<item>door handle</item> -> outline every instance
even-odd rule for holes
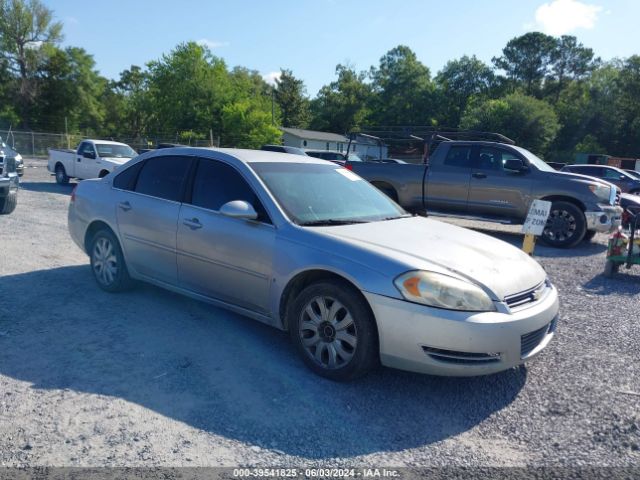
[[[118,205],[120,209],[124,211],[128,211],[132,209],[132,208],[129,202],[127,201],[123,202],[122,202]]]
[[[484,173],[480,172],[474,172],[473,174],[472,172],[472,177],[479,179],[482,179],[487,177],[488,176]]]
[[[203,226],[196,217],[192,219],[187,219],[183,221],[183,224],[190,228],[192,230],[194,230],[202,228]]]

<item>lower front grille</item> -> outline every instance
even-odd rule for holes
[[[535,348],[539,346],[547,334],[554,332],[557,324],[557,316],[550,323],[539,329],[521,336],[521,358],[525,357],[532,352]]]
[[[443,362],[455,364],[459,364],[476,365],[499,362],[500,360],[500,353],[486,353],[464,352],[455,351],[423,346],[423,351],[431,358]]]

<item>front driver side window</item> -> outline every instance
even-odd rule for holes
[[[219,212],[220,207],[226,203],[236,200],[244,200],[253,206],[258,215],[258,220],[265,223],[271,223],[264,207],[251,187],[240,174],[239,172],[229,165],[219,161],[200,158],[193,183],[191,202],[192,205]]]

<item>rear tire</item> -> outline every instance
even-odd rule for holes
[[[104,228],[95,233],[90,243],[89,253],[91,266],[94,277],[100,288],[111,293],[123,291],[130,289],[132,284],[118,240],[110,230]]]
[[[585,236],[587,231],[586,224],[586,219],[581,209],[572,203],[564,201],[552,202],[551,210],[544,230],[541,238],[547,245],[558,248],[570,248],[579,244]]]
[[[18,191],[12,191],[4,198],[0,199],[0,214],[4,215],[12,213],[15,209],[17,205],[17,199]]]
[[[366,301],[356,289],[346,282],[327,280],[309,285],[300,293],[287,310],[289,332],[293,344],[307,366],[317,374],[334,381],[348,381],[365,375],[379,364],[379,351],[377,330],[375,320]]]
[[[109,174],[109,172],[105,170],[104,170],[99,173],[98,178],[102,178]]]
[[[55,168],[55,175],[56,181],[57,183],[62,185],[64,184],[68,184],[69,180],[69,178],[66,173],[66,171],[63,165],[61,164],[57,164]]]

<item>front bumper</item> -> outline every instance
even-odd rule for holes
[[[504,302],[498,305],[500,311],[476,313],[451,311],[433,308],[367,292],[363,292],[372,308],[377,322],[380,345],[380,356],[382,364],[390,367],[422,373],[450,376],[469,376],[490,374],[520,365],[542,351],[553,337],[559,309],[558,295],[555,287],[551,286],[540,300],[511,312]]]
[[[623,209],[619,206],[601,206],[601,211],[589,211],[585,212],[585,216],[587,224],[587,229],[602,232],[609,232],[615,230],[621,223]]]

